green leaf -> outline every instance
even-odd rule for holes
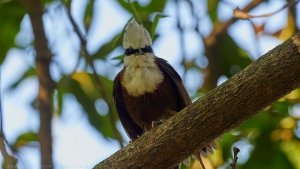
[[[130,12],[130,7],[128,3],[128,0],[117,0],[120,6],[124,8],[122,9],[124,9],[128,12]]]
[[[248,120],[240,126],[240,130],[241,129],[245,132],[251,133],[253,135],[256,135],[251,137],[258,137],[264,133],[271,133],[274,129],[278,128],[279,123],[281,118],[279,118],[275,116],[270,112],[268,111],[264,111],[266,112],[261,112],[256,115]]]
[[[116,35],[108,42],[104,44],[106,45],[101,46],[98,50],[93,56],[94,58],[99,59],[105,59],[108,55],[110,53],[118,47],[121,46],[122,41],[120,37],[124,34],[120,33]]]
[[[160,19],[163,18],[168,17],[168,15],[164,15],[160,13],[158,13],[157,15],[156,13],[151,29],[150,34],[153,40],[155,36],[155,31],[157,26]]]
[[[207,2],[207,6],[209,17],[210,15],[211,20],[213,23],[217,22],[217,9],[219,4],[219,0],[208,0]]]
[[[124,54],[122,55],[116,56],[111,59],[114,60],[118,60],[119,61],[116,65],[116,66],[120,66],[124,61],[125,55]]]
[[[293,140],[284,142],[281,144],[281,148],[285,154],[288,158],[291,163],[293,164],[294,168],[299,169],[300,167],[300,163],[299,159],[300,155],[300,141],[295,139]]]
[[[89,1],[86,7],[84,20],[86,32],[88,32],[92,19],[93,13],[94,4],[94,0],[89,0]]]
[[[163,0],[157,1],[154,0],[152,1],[145,7],[143,8],[147,11],[149,11],[149,13],[152,12],[162,12],[165,7],[167,0]]]
[[[118,60],[123,61],[125,56],[124,54],[120,55],[119,55],[112,58],[112,60]]]
[[[128,2],[127,0],[118,0],[119,4],[128,12],[135,16],[139,22],[145,24],[145,22],[149,21],[150,15],[156,12],[157,12],[161,13],[165,7],[167,1],[166,0],[152,1],[146,6],[141,6],[137,1],[129,3]]]
[[[25,10],[23,6],[21,5],[16,1],[8,1],[8,2],[0,4],[0,23],[1,27],[0,32],[0,44],[1,48],[0,53],[0,63],[1,65],[6,56],[7,51],[11,48],[15,46],[15,38],[20,29],[20,24],[22,19],[25,14]]]
[[[17,138],[11,146],[13,151],[16,152],[22,147],[29,145],[30,143],[37,142],[38,140],[38,134],[34,132],[30,132],[32,131],[24,133],[17,137]]]
[[[131,0],[128,0],[128,3],[131,10],[131,13],[135,16],[133,17],[137,20],[135,21],[142,22],[142,19],[138,11],[142,11],[141,10],[137,10],[137,9],[141,9],[141,7],[139,3],[137,1],[131,2]]]
[[[279,118],[282,118],[288,116],[289,109],[292,104],[287,101],[278,101],[274,103],[271,106],[272,111],[274,114],[275,112],[277,116],[278,115]]]
[[[60,117],[62,113],[63,103],[63,94],[64,94],[61,90],[57,90],[57,108],[56,112]]]

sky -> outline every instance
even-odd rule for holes
[[[54,163],[56,168],[62,169],[89,168],[108,157],[119,149],[119,144],[115,141],[104,139],[97,131],[90,126],[86,116],[82,113],[82,109],[76,102],[73,96],[70,95],[65,98],[62,117],[55,115],[52,122],[53,134]],[[38,113],[29,106],[37,94],[38,83],[36,78],[30,78],[21,83],[16,89],[12,90],[8,88],[13,82],[20,78],[27,68],[34,66],[34,51],[31,47],[24,50],[13,48],[8,53],[7,58],[1,67],[1,79],[2,103],[4,122],[4,129],[8,141],[13,142],[19,134],[29,131],[37,131],[39,126]],[[61,72],[70,73],[74,68],[77,58],[76,54],[79,49],[79,40],[73,32],[69,23],[64,9],[59,6],[59,3],[53,3],[46,8],[48,12],[44,17],[45,29],[48,36],[49,45],[53,50],[55,64],[51,64],[51,72],[54,79],[58,79]],[[87,36],[88,42],[87,46],[90,53],[94,53],[99,46],[104,44],[113,36],[120,31],[131,16],[122,9],[115,1],[107,0],[95,0],[95,6],[94,21]],[[167,5],[166,9],[163,13],[170,16],[164,19],[158,24],[157,32],[162,36],[152,45],[156,55],[169,61],[178,71],[181,76],[184,72],[180,64],[180,54],[178,30],[176,30],[176,13],[174,3],[170,0]],[[256,41],[248,21],[239,21],[228,30],[230,34],[236,42],[250,54],[251,58],[256,59],[260,56],[281,43],[281,42],[274,38],[263,36]],[[186,47],[186,53],[188,58],[203,56],[203,45],[192,31],[192,22],[188,13],[187,15],[188,6],[183,4],[180,10],[180,16],[184,26],[188,30],[185,35],[184,40]],[[34,144],[22,149],[19,156],[20,169],[35,169],[40,168],[39,159],[39,151]],[[266,29],[271,32],[276,30],[283,26],[286,22],[286,12],[281,12],[268,18],[258,19],[254,19],[254,22],[259,23],[268,22]],[[21,30],[16,39],[16,43],[20,45],[25,45],[31,43],[33,39],[33,35],[28,15],[26,15],[21,24]],[[236,6],[243,7],[250,0],[226,0],[235,6],[228,6],[228,4],[221,3],[219,7],[220,12],[218,18],[224,21],[232,17],[232,9]],[[84,8],[87,1],[78,0],[74,0],[72,6],[72,15],[83,31],[83,24],[81,23],[84,13]],[[285,1],[281,0],[270,1],[268,5],[261,5],[250,13],[257,14],[271,12],[275,9],[279,9],[284,5]],[[201,76],[198,72],[192,71],[186,75],[184,80],[190,93],[195,92],[195,88],[203,82],[201,78],[194,78],[196,72]],[[210,33],[212,26],[205,14],[205,5],[198,7],[200,12],[199,15],[202,16],[200,31],[206,36]],[[115,66],[114,62],[112,61],[107,64],[97,63],[97,70],[100,74],[109,75],[112,80],[117,72],[111,73],[109,68]],[[123,53],[123,49],[113,51],[110,57],[117,56]],[[208,62],[203,59],[201,65],[206,66]],[[220,83],[226,80],[226,77],[221,77]],[[125,137],[125,133],[120,124],[119,127]],[[142,0],[141,3],[147,3],[147,0]],[[300,6],[298,3],[297,7],[300,12]],[[206,3],[206,0],[200,0],[201,2]],[[300,107],[294,110],[299,112]],[[259,43],[259,49],[255,43]],[[63,70],[59,69],[63,66]]]

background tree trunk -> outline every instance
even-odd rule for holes
[[[52,96],[54,88],[54,83],[51,78],[50,73],[50,66],[52,55],[47,45],[48,43],[45,34],[43,20],[43,7],[42,3],[38,0],[39,1],[33,0],[25,0],[23,3],[27,8],[30,18],[35,38],[34,45],[36,52],[36,67],[39,84],[38,95],[37,99],[38,103],[38,108],[40,115],[40,122],[39,137],[41,157],[41,168],[53,168],[52,151],[52,132],[51,128],[52,110]]]

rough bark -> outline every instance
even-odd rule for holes
[[[26,7],[28,11],[30,17],[33,30],[35,38],[34,45],[36,52],[36,66],[37,74],[39,82],[38,96],[37,101],[38,99],[38,109],[40,113],[40,122],[39,137],[41,156],[41,168],[53,168],[52,153],[52,137],[51,133],[52,133],[51,129],[52,109],[51,107],[53,90],[54,88],[54,84],[51,78],[50,73],[50,66],[52,55],[47,45],[47,41],[44,29],[43,18],[42,20],[43,14],[43,5],[41,1],[37,0],[20,0]]]
[[[203,147],[226,131],[238,126],[244,121],[256,114],[260,110],[269,105],[278,99],[300,86],[300,32],[293,37],[269,52],[224,83],[211,91],[208,95],[201,98],[188,107],[175,115],[159,126],[151,130],[129,145],[114,154],[94,167],[96,169],[127,168],[148,168],[165,169],[175,165],[190,155],[195,151]]]

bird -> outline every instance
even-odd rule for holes
[[[123,36],[123,48],[125,49],[124,66],[122,70],[115,77],[113,85],[113,96],[119,118],[127,134],[131,140],[135,140],[145,132],[149,130],[156,125],[163,122],[184,108],[192,103],[187,91],[180,76],[176,71],[166,60],[156,56],[153,51],[152,46],[152,40],[150,34],[143,26],[133,19],[128,24]],[[210,152],[213,147],[208,147]]]

